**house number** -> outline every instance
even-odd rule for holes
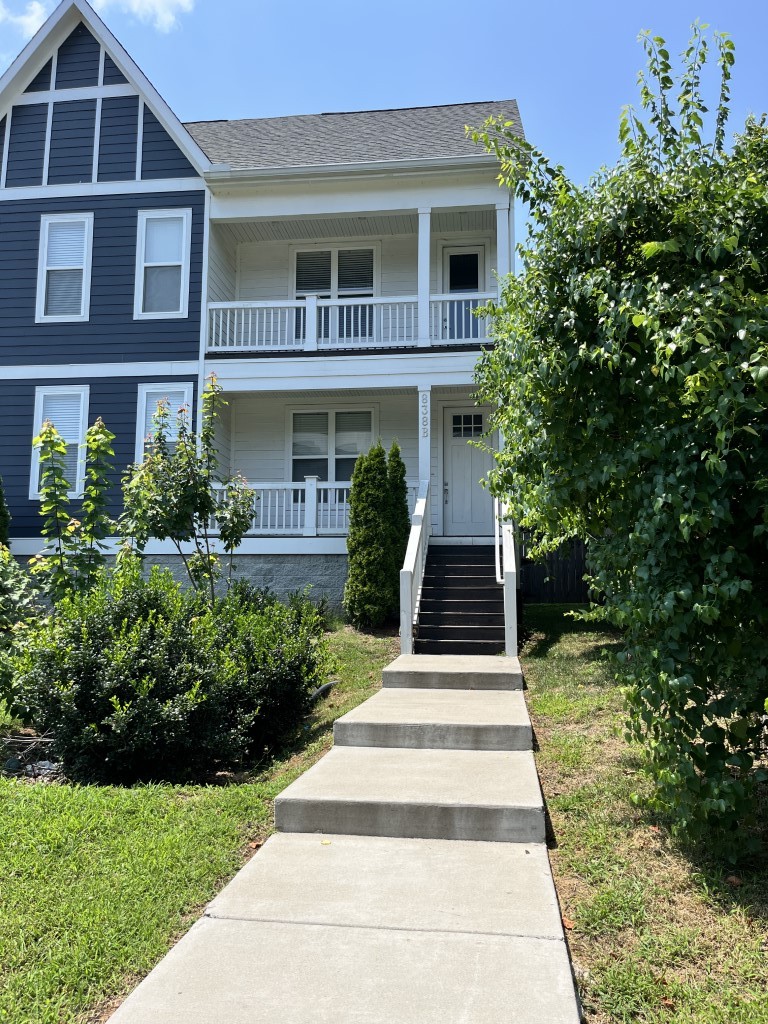
[[[425,438],[429,437],[429,395],[423,392],[420,399],[421,403],[421,419],[422,437]]]

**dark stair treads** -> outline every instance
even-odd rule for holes
[[[503,589],[496,581],[494,548],[489,546],[457,546],[432,546],[428,551],[414,648],[416,653],[431,654],[498,654],[504,652],[504,612]]]

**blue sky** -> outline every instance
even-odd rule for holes
[[[768,110],[768,3],[762,0],[646,0],[641,4],[619,0],[540,0],[523,4],[514,0],[389,0],[385,3],[294,0],[102,0],[97,4],[104,19],[183,121],[517,98],[528,137],[580,181],[616,156],[616,133],[620,106],[637,98],[636,75],[645,60],[635,37],[643,27],[667,38],[672,54],[684,48],[691,22],[697,18],[731,34],[736,44],[732,128],[742,124],[747,113]],[[41,0],[0,0],[0,61],[6,65],[53,3]]]

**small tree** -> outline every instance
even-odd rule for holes
[[[5,498],[2,479],[0,476],[0,544],[8,546],[10,542],[9,533],[11,518],[10,513]]]
[[[172,541],[184,565],[193,588],[206,595],[211,605],[215,602],[215,585],[221,571],[220,560],[215,551],[216,520],[220,515],[222,540],[230,558],[250,526],[253,492],[241,477],[230,481],[220,502],[215,493],[218,458],[215,440],[215,424],[222,403],[221,388],[215,377],[210,377],[202,394],[202,427],[199,440],[190,425],[188,409],[181,408],[176,415],[177,435],[173,445],[169,442],[170,412],[167,401],[159,401],[154,418],[154,430],[146,446],[142,462],[128,468],[123,481],[124,511],[119,523],[124,539],[124,552],[142,555],[149,538]],[[185,550],[190,544],[193,552]]]
[[[386,453],[379,440],[368,453],[358,457],[353,471],[350,498],[349,529],[347,544],[349,559],[348,575],[344,595],[344,607],[351,622],[358,627],[373,628],[383,625],[391,611],[391,570],[388,485]]]
[[[406,476],[406,469],[397,440],[393,442],[389,452],[387,466],[387,477],[389,508],[389,525],[390,587],[391,591],[389,613],[395,619],[399,614],[400,597],[399,592],[399,574],[403,564],[411,527]]]
[[[727,36],[716,36],[721,90],[710,141],[705,140],[700,76],[708,51],[698,24],[685,57],[677,98],[670,58],[662,39],[643,36],[649,71],[641,77],[642,116],[628,108],[620,123],[621,161],[581,188],[498,120],[475,133],[501,160],[501,178],[530,209],[530,237],[521,251],[524,274],[507,280],[501,305],[490,308],[497,345],[483,355],[477,376],[481,397],[494,405],[504,444],[492,476],[493,491],[508,501],[517,520],[540,538],[535,555],[576,534],[588,542],[592,586],[605,600],[594,612],[620,627],[625,638],[618,676],[627,686],[630,737],[643,742],[654,787],[653,808],[675,815],[677,827],[734,857],[749,850],[749,834],[741,827],[753,817],[754,785],[766,775],[760,764],[763,704],[768,684],[768,177],[768,128],[750,119],[730,152],[724,147],[733,46]]]

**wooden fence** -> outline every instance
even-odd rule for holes
[[[547,556],[543,562],[533,562],[527,556],[527,539],[524,533],[521,542],[521,588],[524,600],[531,602],[552,603],[564,603],[585,602],[589,601],[589,592],[587,584],[583,579],[586,568],[586,557],[585,546],[582,541],[575,540],[564,546],[557,552]]]

